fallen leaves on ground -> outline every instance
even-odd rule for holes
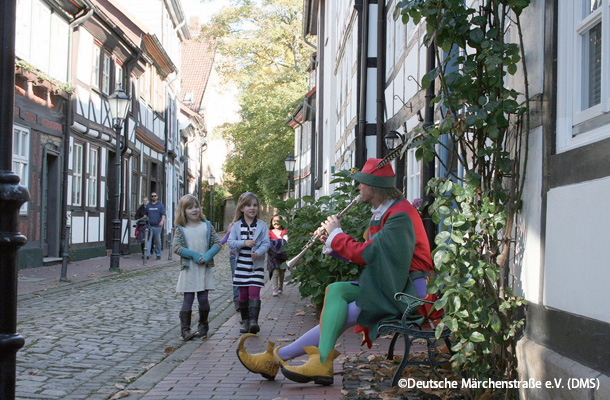
[[[156,364],[154,363],[150,363],[152,364],[149,364],[145,366],[142,367],[142,369],[147,370],[147,371],[154,367]]]
[[[164,352],[167,356],[168,355],[172,354],[175,350],[176,349],[172,346],[170,346],[168,347],[164,350]]]

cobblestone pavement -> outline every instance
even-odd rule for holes
[[[20,298],[18,302],[18,332],[26,341],[25,345],[17,354],[16,399],[107,399],[183,346],[199,347],[202,342],[198,339],[185,343],[180,338],[178,315],[183,296],[175,292],[178,271],[176,259],[172,265],[158,266],[104,278],[84,285],[76,285]],[[225,314],[233,312],[231,276],[226,245],[215,259],[214,276],[217,290],[210,292],[211,313],[209,318],[211,322],[225,310]],[[193,329],[198,321],[196,300],[194,308]]]

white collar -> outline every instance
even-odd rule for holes
[[[373,220],[378,220],[382,218],[386,211],[390,208],[394,201],[394,199],[389,199],[384,202],[380,204],[377,208],[373,207],[371,210],[373,214],[372,219]]]

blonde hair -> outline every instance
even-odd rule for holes
[[[240,197],[238,201],[233,221],[234,222],[238,221],[243,218],[243,212],[240,210],[245,206],[250,205],[255,202],[260,205],[258,198],[254,193],[248,192],[244,192]],[[256,217],[258,218],[258,213]]]
[[[194,205],[200,210],[200,220],[205,221],[206,219],[201,209],[200,203],[198,199],[194,195],[187,194],[182,197],[179,201],[175,219],[173,224],[185,227],[187,223],[186,210]]]

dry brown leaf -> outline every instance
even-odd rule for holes
[[[164,350],[164,352],[167,356],[168,355],[172,354],[175,350],[176,349],[172,346],[170,346],[168,347]]]
[[[142,367],[143,369],[148,371],[149,370],[155,366],[156,364],[154,363],[152,363],[148,365]]]
[[[115,384],[115,387],[120,390],[124,390],[125,389],[125,385],[121,384],[117,384],[119,383]]]
[[[278,339],[277,342],[293,342],[293,340],[291,339]]]
[[[128,391],[123,390],[118,392],[117,393],[110,396],[109,398],[112,399],[118,399],[123,398],[129,396],[130,392]]]
[[[293,332],[287,332],[286,334],[290,336],[294,336],[297,334]]]
[[[355,367],[355,368],[360,370],[361,369],[373,369],[373,366],[369,364],[362,364],[360,365]]]
[[[297,316],[302,316],[306,315],[304,311],[299,311],[301,312],[298,312],[294,315]]]
[[[348,395],[349,393],[350,392],[344,389],[343,389],[340,391],[341,393],[344,397]]]
[[[382,355],[378,354],[372,354],[367,357],[367,358],[369,362],[376,362],[384,360],[386,358]]]
[[[27,374],[28,373],[30,375],[40,375],[40,371],[38,370],[28,370]]]
[[[374,372],[378,375],[386,377],[391,377],[394,375],[395,369],[395,368],[380,367],[380,368],[375,369]]]
[[[124,379],[128,382],[130,382],[137,378],[137,376],[133,375],[129,376],[124,376]]]

